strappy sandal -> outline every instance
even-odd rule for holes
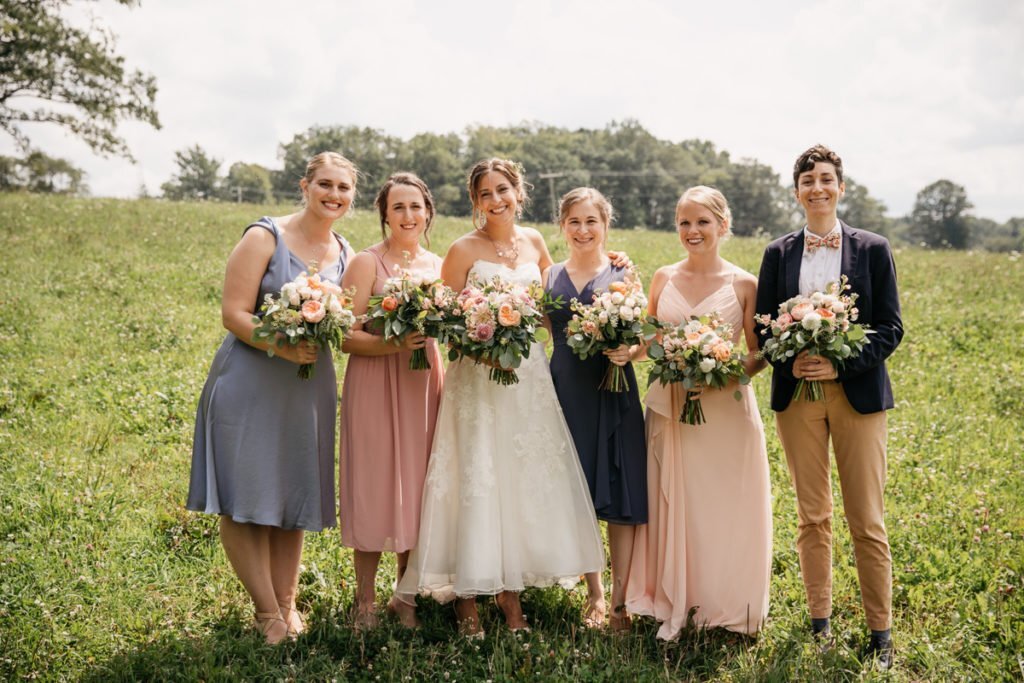
[[[630,631],[632,626],[631,618],[626,609],[625,603],[614,607],[612,613],[609,618],[609,628],[612,632],[619,633],[624,633]]]
[[[493,596],[496,605],[501,611],[505,618],[507,626],[512,633],[529,633],[531,629],[530,629],[529,625],[514,627],[509,623],[510,620],[505,608],[499,599],[500,593]],[[516,603],[519,608],[519,615],[525,624],[527,621],[527,617],[522,612],[521,604],[517,598]]]
[[[288,636],[289,630],[287,622],[281,617],[280,612],[275,613],[265,612],[256,612],[254,626],[263,636],[267,644],[272,645],[276,645],[284,641]],[[285,635],[272,641],[269,634],[273,626],[277,622],[281,622],[285,627]]]
[[[397,597],[393,596],[389,601],[386,608],[389,613],[396,617],[401,625],[407,628],[414,629],[419,628],[421,624],[416,614],[416,606],[406,603]]]
[[[358,631],[363,631],[373,629],[379,626],[379,616],[376,603],[370,603],[369,608],[365,608],[356,600],[353,605],[353,628]]]
[[[306,626],[300,612],[296,609],[279,603],[279,607],[282,614],[282,617],[288,626],[288,639],[295,640],[302,633],[306,630]],[[294,618],[298,620],[298,627],[293,627],[290,614],[294,614]]]
[[[588,607],[581,621],[585,627],[591,629],[599,629],[604,627],[607,614],[606,609],[603,605],[604,601],[603,599],[599,602],[593,601],[588,598]],[[597,605],[602,604],[600,608]]]
[[[485,637],[485,632],[480,623],[479,615],[476,611],[471,615],[462,617],[459,613],[456,600],[455,610],[458,632],[460,636],[470,640],[483,640]]]

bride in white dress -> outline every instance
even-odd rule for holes
[[[527,628],[517,593],[528,586],[575,585],[581,574],[604,569],[603,546],[586,483],[555,393],[542,344],[536,344],[517,371],[520,383],[504,387],[489,379],[489,366],[466,359],[453,362],[448,369],[425,486],[418,545],[412,552],[399,592],[425,594],[445,603],[455,598],[460,633],[482,638],[475,599],[479,595],[494,595],[510,629]],[[452,243],[441,268],[446,284],[460,291],[471,277],[489,279],[495,275],[517,283],[540,282],[541,270],[552,263],[542,236],[535,230],[514,225],[525,198],[522,175],[516,163],[492,158],[478,163],[470,173],[469,188],[474,208],[474,224],[482,226]]]

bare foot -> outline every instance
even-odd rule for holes
[[[379,625],[379,616],[377,610],[376,604],[373,602],[362,603],[357,600],[353,606],[353,628],[359,631],[369,630],[375,628]]]
[[[587,608],[583,617],[583,624],[588,628],[603,628],[607,614],[607,607],[603,596],[588,598]]]
[[[504,614],[507,626],[513,631],[528,631],[529,627],[522,610],[519,593],[510,591],[504,591],[495,595],[495,601]]]
[[[394,596],[388,601],[387,610],[396,617],[403,626],[407,628],[419,628],[421,624],[416,615],[416,606],[409,604]]]
[[[455,609],[457,620],[459,634],[467,638],[474,639],[483,639],[485,634],[484,630],[480,624],[475,598],[457,598],[455,604]]]

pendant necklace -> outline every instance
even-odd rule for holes
[[[510,247],[504,247],[488,233],[486,233],[488,238],[491,242],[499,259],[505,260],[513,264],[517,263],[520,251],[518,235],[513,227],[513,233]]]

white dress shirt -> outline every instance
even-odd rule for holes
[[[799,280],[799,294],[806,296],[816,291],[824,291],[829,283],[838,281],[841,274],[842,252],[842,241],[841,226],[839,220],[828,234],[839,233],[840,237],[840,247],[835,249],[821,246],[812,254],[805,249],[802,258]],[[807,235],[813,235],[805,225],[804,234],[805,240]]]

